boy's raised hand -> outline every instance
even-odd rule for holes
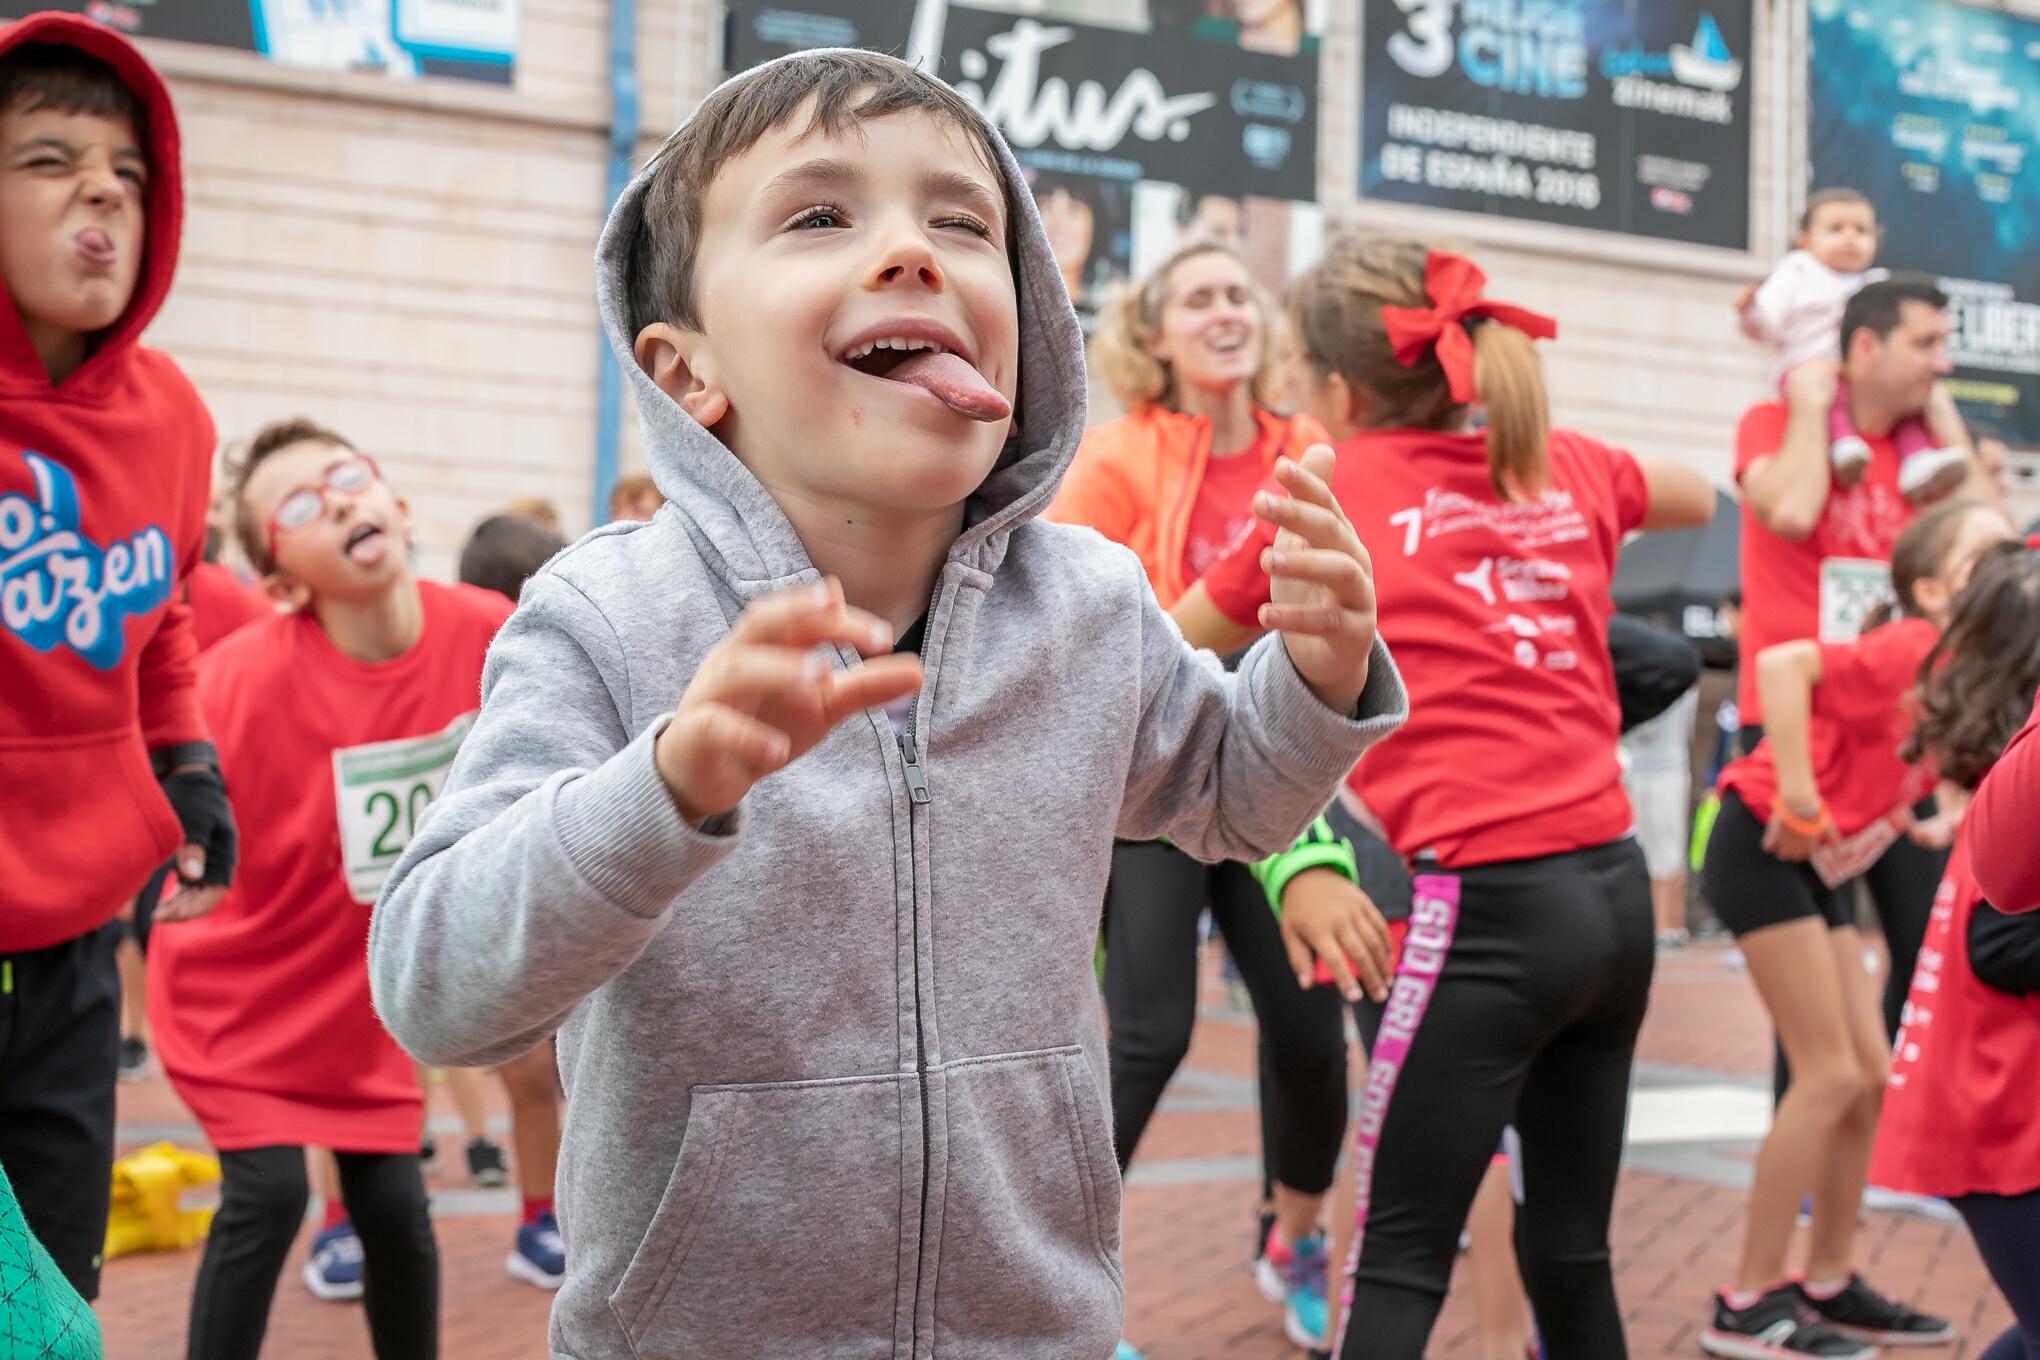
[[[654,748],[656,766],[683,817],[694,827],[736,806],[754,783],[805,753],[844,717],[916,692],[923,678],[918,656],[890,654],[893,632],[880,618],[846,604],[840,583],[832,578],[759,598],[742,612],[729,636],[705,656]],[[826,643],[841,643],[871,660],[850,669],[839,669],[814,649]]]
[[[1260,609],[1259,623],[1280,633],[1294,668],[1329,709],[1350,715],[1367,681],[1369,657],[1376,633],[1376,604],[1370,556],[1328,486],[1336,462],[1330,446],[1311,445],[1300,462],[1279,458],[1274,472],[1288,496],[1263,492],[1255,498],[1254,512],[1278,529],[1274,544],[1263,553],[1262,567],[1271,578],[1270,602]]]

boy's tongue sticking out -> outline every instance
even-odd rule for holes
[[[349,534],[346,544],[346,555],[358,565],[371,566],[381,562],[387,550],[386,534],[378,527],[372,524],[363,524]]]
[[[954,336],[937,326],[932,334],[888,335],[851,345],[840,361],[865,376],[917,387],[929,393],[955,413],[979,422],[1002,421],[1011,414],[1011,404],[979,371]],[[912,328],[918,332],[929,328],[918,324]]]
[[[918,386],[929,392],[958,414],[980,422],[1000,421],[1011,415],[1011,404],[975,368],[958,355],[933,351],[923,351],[909,357],[884,376],[890,380]]]

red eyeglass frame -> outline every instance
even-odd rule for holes
[[[318,522],[317,517],[293,528],[280,525],[277,518],[283,507],[302,494],[309,492],[319,496],[323,506],[328,492],[351,497],[359,496],[381,478],[379,466],[369,454],[355,452],[330,464],[317,484],[302,484],[291,489],[278,503],[278,507],[267,523],[266,548],[271,564],[276,560],[278,535],[292,535],[302,532]],[[358,463],[366,465],[371,473],[370,480],[357,490],[349,491],[333,484],[333,474],[341,468]]]

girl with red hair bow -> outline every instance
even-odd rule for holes
[[[1523,1276],[1548,1353],[1572,1360],[1625,1354],[1607,1241],[1635,1040],[1647,1002],[1655,949],[1649,883],[1616,763],[1620,716],[1605,642],[1615,553],[1626,532],[1703,524],[1714,494],[1700,476],[1551,426],[1534,340],[1556,334],[1551,319],[1481,297],[1485,277],[1470,261],[1409,242],[1347,238],[1295,282],[1288,297],[1287,394],[1329,430],[1337,449],[1332,491],[1373,554],[1381,635],[1395,651],[1412,695],[1407,729],[1362,760],[1348,782],[1414,872],[1413,909],[1387,1002],[1362,1021],[1379,1025],[1356,1127],[1356,1210],[1338,1355],[1419,1360],[1448,1285],[1459,1232],[1506,1123],[1520,1132],[1525,1195],[1517,1235]],[[1172,611],[1193,644],[1227,650],[1282,622],[1265,571],[1334,573],[1339,564],[1265,523],[1241,538]]]

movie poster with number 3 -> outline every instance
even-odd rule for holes
[[[1745,250],[1749,239],[1752,14],[1750,0],[1364,0],[1361,196],[1370,198]]]

